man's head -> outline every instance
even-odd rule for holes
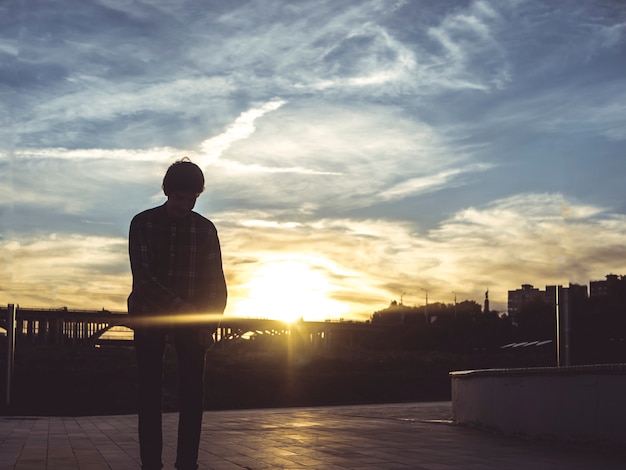
[[[168,169],[163,179],[162,187],[166,196],[170,196],[173,191],[186,191],[193,192],[199,195],[204,191],[204,184],[205,182],[202,170],[195,164],[185,157],[173,163]]]
[[[174,162],[168,169],[163,179],[162,187],[165,194],[168,198],[166,206],[170,216],[175,217],[183,217],[189,214],[195,206],[196,199],[204,190],[204,177],[200,168],[186,157],[181,160]]]

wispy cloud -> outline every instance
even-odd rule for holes
[[[428,29],[428,33],[436,42],[443,53],[433,54],[429,60],[433,63],[427,70],[428,75],[436,74],[438,81],[453,89],[464,88],[487,91],[493,87],[502,88],[510,79],[509,67],[505,52],[496,39],[493,29],[501,28],[501,19],[499,14],[489,3],[482,1],[474,1],[467,8],[461,9],[448,16],[438,25]],[[435,55],[441,58],[435,60]]]
[[[469,150],[456,147],[428,126],[411,120],[395,107],[371,106],[360,106],[353,111],[312,101],[305,107],[287,105],[264,119],[259,125],[255,134],[245,141],[241,141],[223,154],[220,176],[215,175],[212,183],[217,193],[236,189],[239,200],[278,201],[295,209],[304,204],[314,204],[321,208],[330,203],[334,208],[364,207],[375,201],[400,198],[438,188],[451,180],[454,176],[469,172],[483,171],[488,167],[470,163],[474,156]],[[252,188],[241,172],[240,168],[262,172]],[[294,174],[287,179],[280,175],[287,172]]]
[[[46,236],[24,238],[19,241],[0,242],[0,252],[10,261],[4,273],[1,291],[2,297],[13,303],[29,306],[49,307],[56,306],[69,306],[75,308],[113,308],[125,311],[125,299],[130,281],[130,277],[125,256],[126,239],[75,235],[73,236],[51,234]]]
[[[254,124],[256,120],[260,118],[268,112],[274,111],[284,105],[286,101],[280,100],[274,100],[268,102],[261,106],[242,113],[226,131],[219,135],[206,140],[199,145],[202,152],[199,156],[199,162],[203,166],[214,162],[235,142],[246,139],[252,135],[256,129]]]
[[[455,179],[461,175],[477,171],[484,171],[490,168],[490,165],[483,164],[471,165],[465,168],[455,168],[444,170],[438,173],[420,177],[411,178],[393,186],[379,194],[383,200],[398,199],[412,195],[417,195],[426,192],[431,192],[439,189],[452,187],[463,183],[455,183]]]

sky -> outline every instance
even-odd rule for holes
[[[0,1],[0,303],[32,307],[125,310],[131,279],[126,237],[132,215],[165,202],[160,181],[170,163],[187,156],[204,170],[207,188],[195,207],[218,228],[229,292],[227,314],[263,318],[366,319],[395,300],[410,306],[467,300],[482,302],[488,290],[492,309],[506,311],[507,292],[528,283],[538,287],[603,279],[607,273],[626,275],[626,3],[619,0],[439,0],[299,0],[148,1],[130,0]]]

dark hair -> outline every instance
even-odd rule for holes
[[[163,179],[162,188],[165,194],[168,195],[175,191],[191,191],[199,194],[204,191],[204,176],[202,171],[197,165],[190,161],[188,157],[184,158],[173,163],[168,169]]]

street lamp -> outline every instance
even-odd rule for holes
[[[425,321],[427,325],[428,323],[428,290],[420,287],[420,289],[424,291],[425,293]]]
[[[456,322],[457,316],[457,296],[455,291],[451,292],[454,294],[454,318]]]

